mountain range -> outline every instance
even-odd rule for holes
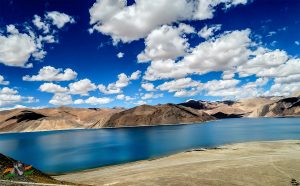
[[[179,124],[198,123],[213,120],[227,118],[254,117],[289,117],[300,116],[300,95],[293,97],[262,97],[232,101],[213,101],[189,100],[183,103],[173,104],[143,105],[128,109],[122,108],[75,108],[69,107],[47,108],[39,109],[21,108],[10,110],[0,111],[0,132],[23,132],[38,131],[57,130],[87,128],[121,127],[136,126],[149,126],[165,124]]]

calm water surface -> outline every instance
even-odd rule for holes
[[[248,119],[245,118],[241,119],[230,119],[208,122],[204,124],[199,124],[166,126],[108,129],[76,130],[43,132],[0,134],[0,153],[2,153],[32,165],[41,170],[48,173],[62,173],[97,167],[134,161],[156,157],[174,153],[194,148],[205,147],[214,147],[230,143],[265,140],[300,139],[300,118],[270,118]]]

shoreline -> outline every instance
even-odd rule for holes
[[[29,131],[13,132],[0,132],[0,136],[2,134],[11,134],[28,133],[47,132],[59,132],[64,131],[68,132],[69,131],[86,130],[90,130],[109,129],[118,129],[135,128],[150,127],[169,126],[177,126],[186,125],[201,124],[210,122],[214,122],[223,120],[232,119],[260,119],[267,118],[265,119],[278,118],[300,118],[300,116],[277,116],[273,117],[250,117],[232,118],[227,118],[212,120],[200,122],[181,123],[171,124],[167,124],[149,125],[129,126],[112,127],[94,128],[76,128],[64,129],[46,130]]]
[[[299,145],[300,143],[300,136],[299,139],[291,139],[277,140],[277,139],[265,141],[256,140],[248,141],[233,143],[227,143],[222,145],[211,147],[205,148],[201,147],[197,148],[193,148],[182,151],[177,152],[160,156],[150,158],[127,162],[114,164],[91,168],[73,171],[69,172],[61,173],[55,174],[57,173],[46,173],[49,175],[53,177],[58,176],[62,176],[66,175],[79,173],[84,172],[89,172],[100,169],[110,168],[133,164],[139,163],[145,161],[151,161],[169,157],[172,156],[183,153],[195,152],[195,151],[199,152],[217,150],[221,150],[225,148],[223,147],[237,145],[241,145],[255,143],[272,143],[288,141],[299,141]]]
[[[219,150],[223,149],[223,147],[235,145],[242,145],[252,143],[269,143],[285,141],[299,141],[299,145],[300,143],[300,136],[299,139],[290,139],[278,140],[274,139],[274,140],[263,141],[257,140],[247,141],[235,143],[227,143],[222,145],[211,147],[203,148],[203,147],[187,149],[188,150],[181,151],[174,153],[164,155],[150,158],[146,159],[139,160],[121,163],[114,164],[91,168],[74,171],[62,173],[54,174],[48,173],[48,175],[53,176],[61,176],[70,174],[74,174],[82,172],[89,172],[95,170],[107,168],[116,167],[126,165],[133,164],[145,161],[151,161],[155,160],[169,157],[175,155],[183,153],[185,153],[197,151],[204,151]]]
[[[106,185],[124,185],[128,184],[137,185],[146,185],[146,183],[153,183],[153,185],[163,185],[167,183],[179,184],[187,179],[191,181],[190,185],[200,184],[217,185],[215,181],[215,173],[220,174],[228,185],[236,184],[234,180],[229,179],[236,174],[242,174],[242,176],[255,182],[257,178],[261,177],[260,182],[268,181],[261,185],[273,183],[282,183],[283,180],[286,184],[290,181],[285,174],[292,175],[293,179],[300,180],[300,139],[297,140],[286,140],[264,141],[247,142],[230,144],[223,145],[216,148],[202,149],[194,149],[165,156],[156,158],[103,167],[90,169],[52,176],[54,178],[63,181],[68,181],[83,184]],[[288,173],[283,173],[271,166],[274,164],[280,164],[282,170]],[[270,179],[266,179],[260,175],[276,175]],[[196,175],[204,178],[199,180]],[[185,174],[185,172],[190,172],[190,174]],[[243,185],[248,185],[243,182]],[[211,181],[207,180],[209,177]],[[249,170],[251,173],[249,176]]]

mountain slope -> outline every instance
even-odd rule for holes
[[[281,99],[273,103],[264,105],[259,108],[254,112],[253,116],[260,117],[267,117],[286,116],[300,116],[300,97],[289,97],[291,98],[287,98]]]
[[[106,123],[103,127],[111,127],[132,126],[149,125],[170,124],[187,123],[198,122],[202,122],[216,119],[209,115],[204,112],[178,105],[172,104],[166,104],[154,106],[144,105],[136,107],[114,114]]]
[[[281,98],[275,97],[260,97],[256,98],[251,98],[234,101],[226,100],[228,101],[217,101],[213,102],[209,101],[197,101],[193,100],[183,103],[178,104],[182,105],[196,109],[202,110],[211,115],[219,119],[224,118],[248,117],[257,117],[253,112],[265,105],[273,103],[280,99]]]
[[[0,132],[15,132],[34,131],[57,130],[67,129],[82,128],[89,128],[91,127],[96,128],[100,128],[113,114],[121,111],[121,109],[98,109],[78,108],[62,107],[57,108],[33,109],[18,109],[7,111],[0,112]]]
[[[178,104],[167,104],[151,106],[152,105],[145,105],[139,106],[126,110],[122,108],[80,108],[62,107],[54,108],[32,109],[17,109],[0,111],[0,132],[18,132],[41,131],[86,128],[96,128],[111,127],[134,126],[172,124],[202,122],[216,119],[246,117],[265,117],[288,116],[300,116],[300,112],[299,97],[281,98],[283,97],[260,97],[233,101],[201,101],[190,100],[186,102]]]

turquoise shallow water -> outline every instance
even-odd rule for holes
[[[62,173],[109,165],[122,163],[151,158],[170,154],[194,148],[206,147],[214,147],[226,144],[232,143],[252,141],[271,140],[300,139],[300,118],[258,118],[254,119],[242,118],[236,119],[227,119],[209,122],[202,124],[144,127],[121,128],[115,129],[90,129],[59,131],[0,134],[0,153],[2,153],[32,165],[41,170],[48,173]]]

